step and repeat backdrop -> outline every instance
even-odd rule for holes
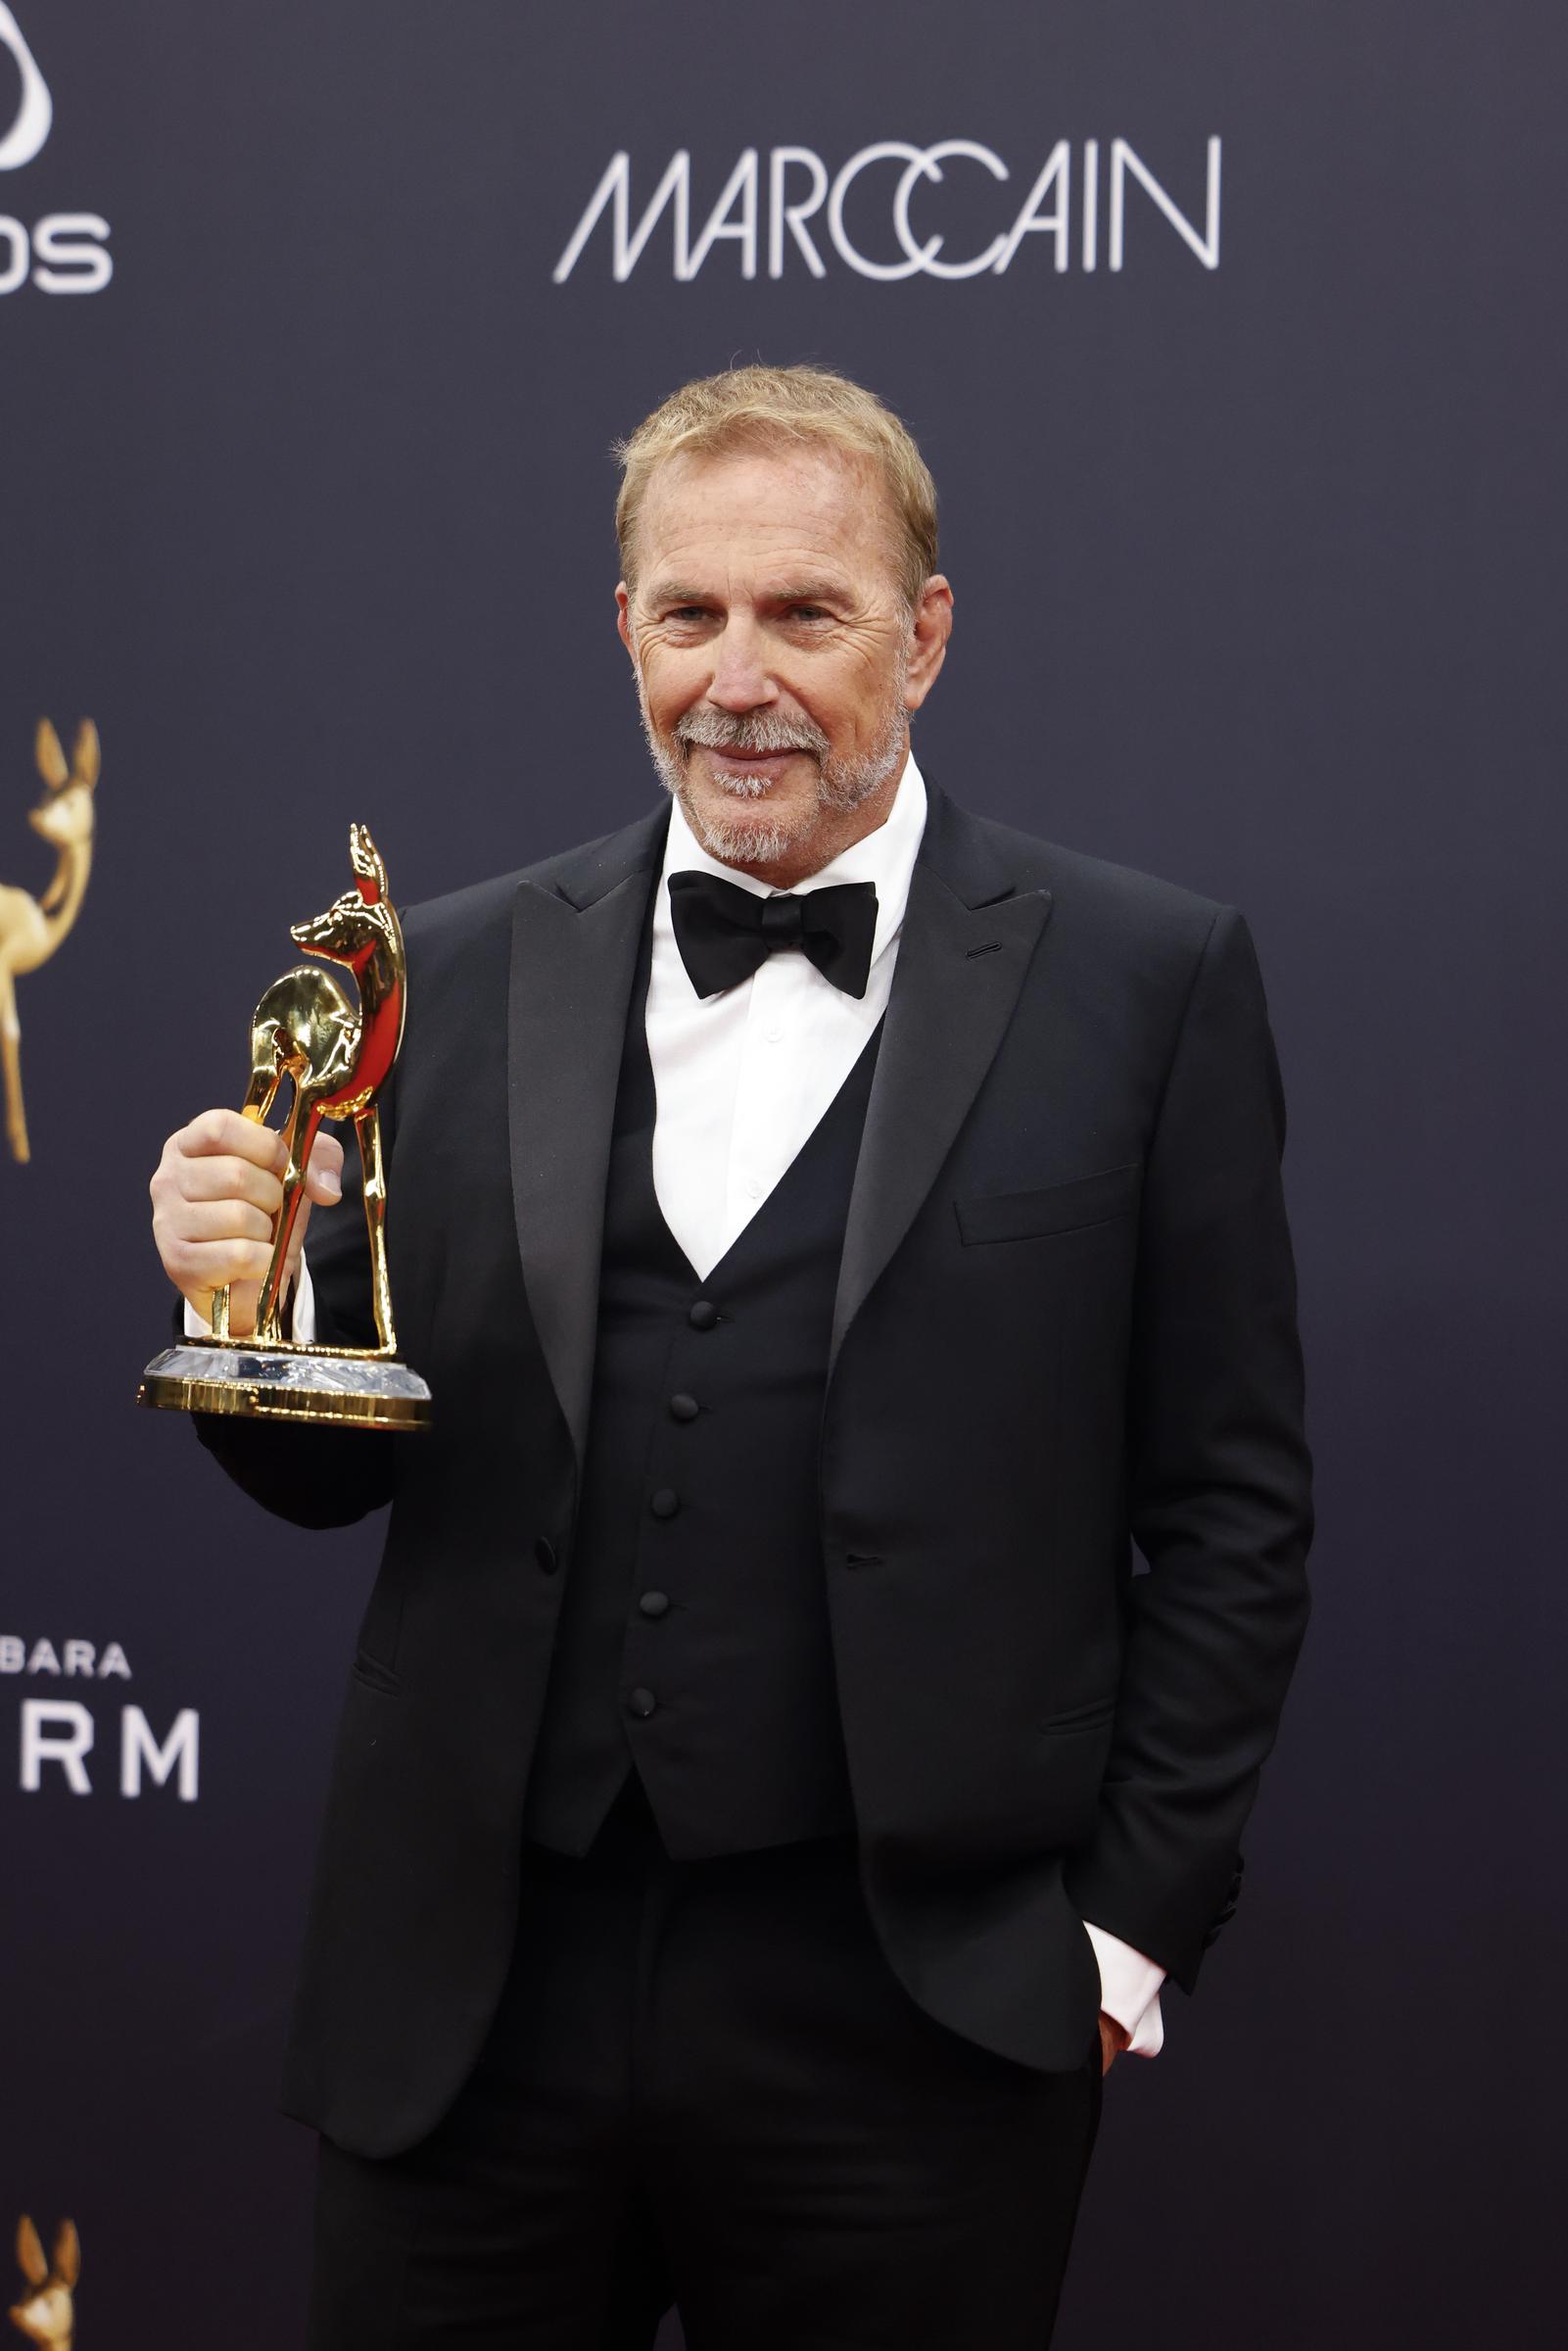
[[[1547,2341],[1565,1902],[1549,1823],[1566,1622],[1555,1475],[1562,1449],[1562,500],[1561,12],[1447,0],[797,2],[787,11],[506,0],[19,0],[0,8],[0,2253],[26,2215],[4,2300],[71,2293],[80,2351],[178,2342],[268,2351],[301,2339],[312,2146],[276,2113],[278,2056],[329,1741],[381,1530],[309,1536],[265,1519],[227,1486],[181,1420],[133,1409],[137,1373],[169,1326],[145,1188],[167,1130],[245,1087],[249,1009],[293,953],[285,931],[340,890],[350,820],[369,822],[405,904],[622,824],[656,793],[614,624],[611,443],[682,378],[747,359],[824,360],[869,382],[912,423],[937,475],[958,621],[948,669],[916,733],[923,764],[971,806],[1241,905],[1258,938],[1283,1063],[1320,1506],[1315,1621],[1249,1843],[1244,1902],[1192,2002],[1170,1997],[1164,2055],[1116,2069],[1059,2336],[1068,2351],[1314,2351]]]

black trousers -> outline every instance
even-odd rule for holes
[[[320,2142],[309,2351],[647,2351],[673,2302],[691,2351],[1046,2351],[1101,2103],[1099,2039],[1075,2073],[1046,2076],[976,2046],[925,2016],[886,1965],[859,1894],[853,1838],[837,1837],[689,1863],[668,1858],[634,1775],[586,1859],[525,1847],[522,1922],[509,1982],[478,2065],[443,2123],[411,2152],[376,2162]]]

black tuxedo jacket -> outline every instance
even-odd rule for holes
[[[928,2012],[981,2044],[1045,2070],[1079,2064],[1099,2000],[1085,1915],[1157,1959],[1187,1989],[1235,1889],[1240,1840],[1305,1626],[1310,1511],[1292,1257],[1278,1173],[1285,1115],[1261,985],[1247,927],[1235,910],[977,819],[931,787],[846,1225],[819,1458],[822,1553],[867,1904],[893,1969]],[[288,2109],[367,2154],[408,2146],[440,2117],[479,2050],[518,1930],[519,1824],[570,1551],[588,1414],[607,1153],[634,964],[668,823],[665,803],[613,837],[409,912],[406,1043],[384,1108],[390,1142],[390,1264],[403,1354],[431,1380],[438,1420],[429,1436],[402,1438],[204,1419],[203,1440],[266,1508],[307,1526],[341,1524],[391,1501],[387,1545],[348,1682],[287,2063]],[[313,1223],[309,1246],[324,1339],[373,1343],[363,1222],[352,1181],[344,1206]]]

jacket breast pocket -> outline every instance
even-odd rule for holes
[[[1041,1189],[959,1198],[954,1203],[962,1240],[967,1245],[1027,1239],[1090,1227],[1133,1213],[1141,1188],[1142,1163],[1133,1163]]]

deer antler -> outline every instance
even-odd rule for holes
[[[98,782],[101,768],[101,745],[96,726],[91,719],[83,719],[79,724],[72,753],[71,779],[92,791]]]
[[[350,846],[350,860],[352,868],[358,880],[360,893],[367,903],[376,903],[387,895],[387,876],[383,862],[366,828],[355,823],[351,826]]]
[[[49,2268],[35,2225],[29,2216],[24,2215],[19,2222],[16,2248],[18,2264],[31,2284],[41,2286],[48,2278]]]
[[[45,717],[39,721],[35,741],[35,757],[39,774],[50,789],[57,792],[65,788],[71,779],[71,773],[57,733],[52,723]]]
[[[73,2222],[69,2218],[61,2221],[57,2231],[53,2249],[53,2273],[69,2288],[73,2288],[79,2279],[80,2269],[80,2245],[78,2232]]]

